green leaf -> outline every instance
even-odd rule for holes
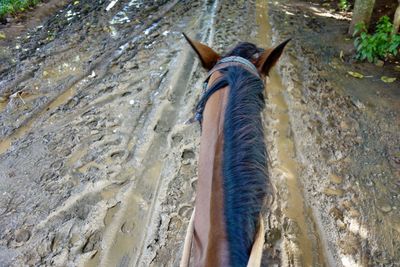
[[[364,75],[360,73],[351,71],[348,71],[347,73],[352,76],[356,78],[362,79],[363,77],[364,79]]]
[[[397,78],[393,77],[382,76],[381,79],[383,82],[388,83],[394,83],[392,82],[396,81]]]
[[[360,34],[354,41],[354,46],[356,49],[356,59],[361,60],[367,60],[370,62],[374,62],[378,59],[383,59],[387,58],[389,54],[397,55],[399,51],[400,43],[400,34],[391,34],[393,26],[389,17],[388,16],[384,16],[379,19],[374,34],[368,34],[364,25],[360,23],[356,25],[356,31]]]

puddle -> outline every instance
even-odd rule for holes
[[[72,86],[57,96],[46,105],[40,107],[41,111],[36,114],[32,113],[29,117],[25,117],[25,122],[19,127],[8,137],[0,141],[0,155],[7,151],[10,147],[12,143],[19,139],[27,134],[39,119],[43,118],[46,113],[52,112],[69,101],[73,97],[76,95],[76,89],[81,85],[87,81],[86,79],[78,80],[78,82],[74,84],[73,80],[80,76],[83,71],[82,66],[78,64],[83,60],[87,60],[88,55],[78,55],[76,56],[72,56],[68,59],[54,67],[49,67],[43,68],[41,80],[42,84],[38,85],[34,85],[35,91],[34,93],[22,91],[17,100],[22,101],[24,106],[28,105],[29,107],[37,99],[44,96],[51,97],[54,92],[49,92],[41,93],[39,86],[45,88],[53,86],[61,86],[69,84],[72,84]],[[0,111],[5,111],[5,110],[12,100],[8,99],[9,100],[0,103]],[[17,108],[11,112],[20,112],[20,109]]]
[[[144,34],[147,35],[154,29],[158,26],[158,23],[153,23],[151,26],[144,30]]]
[[[20,127],[12,134],[8,137],[0,141],[0,155],[4,153],[11,147],[12,143],[13,142],[14,142],[27,134],[30,130],[32,128],[33,122],[31,119],[29,122],[28,122],[24,125]]]
[[[15,132],[8,137],[0,141],[0,155],[4,153],[11,147],[12,143],[24,136],[30,131],[36,121],[44,116],[45,113],[49,113],[64,104],[73,97],[76,93],[76,84],[61,94],[54,100],[45,108],[40,112],[32,118],[28,119],[26,123],[15,130]]]
[[[104,247],[100,255],[86,262],[84,266],[119,266],[125,261],[129,262],[132,266],[138,266],[139,262],[131,262],[139,259],[138,254],[140,251],[147,231],[145,226],[151,223],[147,221],[152,217],[147,213],[152,212],[153,192],[157,185],[160,178],[161,171],[163,164],[161,160],[149,165],[141,175],[135,177],[136,182],[130,186],[130,188],[125,194],[123,203],[118,211],[110,210],[106,217],[106,228],[103,240]],[[103,194],[103,197],[109,198],[110,192]]]
[[[302,195],[302,187],[298,179],[298,163],[294,160],[295,156],[295,151],[292,137],[288,137],[288,133],[290,132],[290,126],[289,117],[287,111],[287,106],[284,102],[284,98],[283,94],[284,90],[280,79],[277,73],[273,70],[270,76],[270,80],[267,85],[267,89],[270,103],[275,104],[277,113],[273,116],[279,121],[275,127],[278,132],[277,140],[278,160],[279,161],[277,169],[281,172],[285,180],[288,191],[287,205],[284,209],[284,213],[287,217],[296,222],[300,229],[297,237],[299,242],[299,246],[302,262],[302,266],[314,266],[313,262],[311,241],[307,234],[309,230],[306,223],[306,214],[303,196]]]
[[[299,229],[297,234],[298,248],[300,252],[295,251],[289,252],[295,254],[294,258],[300,257],[301,264],[297,263],[296,266],[315,266],[313,260],[311,240],[308,236],[308,229],[306,221],[306,214],[304,200],[302,194],[302,188],[298,178],[298,165],[295,159],[295,150],[293,140],[289,135],[290,131],[290,124],[287,105],[284,98],[284,90],[280,78],[274,68],[270,74],[269,81],[266,86],[268,97],[268,102],[275,107],[274,114],[265,114],[265,116],[271,116],[278,121],[274,128],[277,132],[274,143],[277,147],[277,159],[278,161],[276,169],[274,172],[281,173],[285,181],[288,192],[286,203],[282,205],[284,217],[288,217],[298,225]],[[256,20],[259,26],[258,35],[258,44],[262,47],[271,47],[270,39],[271,33],[270,27],[268,23],[268,7],[266,1],[257,1]],[[268,132],[274,132],[272,129]]]
[[[108,11],[112,9],[118,1],[119,0],[112,0],[108,5],[106,8],[106,11]]]
[[[66,103],[69,100],[74,96],[76,95],[76,86],[74,85],[61,94],[54,100],[49,104],[46,110],[47,111],[52,111]]]

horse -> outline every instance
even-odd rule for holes
[[[290,38],[274,48],[262,49],[251,43],[241,42],[226,54],[222,56],[206,45],[191,39],[183,33],[186,40],[198,56],[202,65],[208,72],[203,89],[203,93],[197,105],[194,119],[200,122],[201,127],[200,148],[198,166],[198,178],[195,205],[186,235],[180,267],[189,266],[192,248],[194,253],[192,265],[197,267],[210,266],[260,266],[264,241],[264,228],[261,214],[265,204],[268,188],[267,153],[265,144],[261,113],[265,106],[264,94],[266,77],[281,55]]]

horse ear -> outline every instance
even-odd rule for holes
[[[189,38],[186,34],[182,33],[185,38],[197,54],[201,62],[203,67],[208,70],[212,69],[217,62],[220,59],[220,55],[214,51],[214,50],[207,46],[197,41],[195,41]]]
[[[287,44],[291,39],[288,39],[276,47],[274,48],[266,49],[257,60],[256,64],[255,64],[259,72],[265,75],[268,75],[269,71],[276,63],[280,57],[284,49]]]

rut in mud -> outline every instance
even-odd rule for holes
[[[258,33],[253,20],[244,17],[239,22],[228,19],[244,13],[249,14],[256,12],[254,3],[239,3],[235,5],[216,1],[194,2],[168,1],[151,5],[134,1],[113,1],[95,5],[82,1],[77,5],[69,5],[31,32],[4,51],[8,64],[2,66],[2,94],[6,98],[2,107],[1,120],[2,134],[1,151],[2,187],[5,211],[1,223],[3,264],[26,264],[108,266],[117,265],[121,266],[176,265],[178,260],[188,217],[192,209],[193,195],[196,179],[196,164],[199,130],[197,125],[185,125],[199,96],[203,71],[196,63],[181,35],[183,31],[194,37],[213,44],[219,50],[238,41],[253,38]],[[19,55],[17,59],[6,55]]]
[[[97,1],[82,0],[67,4],[47,19],[13,39],[0,40],[0,182],[0,266],[42,265],[55,266],[178,266],[186,229],[193,206],[197,175],[197,162],[200,131],[198,125],[184,124],[190,118],[201,91],[202,80],[205,74],[182,37],[181,32],[206,43],[221,52],[241,41],[251,41],[264,48],[280,42],[308,21],[299,15],[293,26],[284,26],[294,18],[287,14],[298,8],[285,2],[245,1],[148,1],[125,0]],[[303,48],[309,46],[306,39],[295,38],[283,58],[279,71],[283,80],[274,71],[267,86],[267,108],[264,114],[266,137],[270,153],[273,194],[270,208],[266,215],[266,240],[264,264],[280,266],[350,266],[353,262],[363,267],[375,262],[398,264],[399,219],[394,189],[399,187],[399,162],[393,142],[399,143],[399,130],[389,126],[387,121],[375,113],[362,114],[359,107],[374,98],[357,90],[359,84],[352,84],[355,91],[326,87],[327,80],[332,77],[342,89],[345,80],[319,66],[327,63]],[[399,95],[394,92],[392,98],[382,97],[375,107],[400,124],[398,111]],[[384,143],[389,161],[378,163],[380,142]],[[368,199],[365,194],[372,189],[370,183],[379,183],[374,192],[376,198]],[[319,24],[310,24],[302,29],[312,35]],[[384,130],[368,127],[371,121],[380,123]],[[379,236],[383,234],[389,245],[380,244]],[[386,179],[369,181],[370,174]],[[362,162],[373,163],[375,170],[365,167]],[[389,227],[380,231],[379,224],[382,220]],[[350,151],[359,142],[368,144]],[[371,215],[370,202],[377,207]],[[323,103],[328,103],[330,109],[327,114]],[[314,53],[327,53],[322,47]],[[389,102],[391,108],[379,108]],[[337,140],[337,130],[344,141]]]
[[[1,163],[5,210],[1,223],[2,233],[2,264],[15,264],[76,265],[81,264],[97,266],[149,264],[153,256],[148,253],[148,238],[153,238],[160,223],[160,200],[166,199],[166,186],[176,179],[189,184],[196,171],[189,167],[195,155],[196,128],[182,125],[190,114],[196,95],[195,88],[186,90],[190,81],[194,59],[182,51],[181,31],[192,32],[191,27],[201,27],[203,10],[213,7],[199,2],[190,5],[176,1],[147,4],[136,1],[107,3],[93,5],[88,1],[80,1],[79,6],[69,5],[52,17],[27,40],[22,40],[18,52],[19,58],[15,65],[10,59],[9,70],[3,70],[2,94],[7,96],[8,100],[2,111],[2,158]],[[173,208],[178,214],[169,217],[181,220],[191,203],[181,202],[182,206]],[[181,188],[175,187],[176,195]],[[185,194],[192,195],[190,188]],[[172,191],[168,197],[174,199]]]

